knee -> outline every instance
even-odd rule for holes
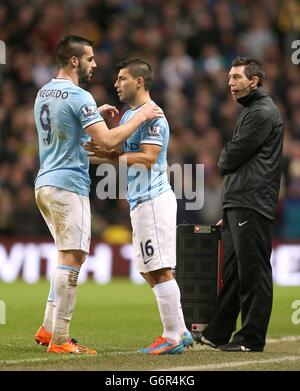
[[[59,251],[59,263],[61,263],[65,265],[79,267],[83,264],[86,258],[87,254],[86,252],[79,250],[67,250],[65,251]]]
[[[165,282],[173,279],[174,277],[172,270],[169,268],[165,268],[167,269],[161,269],[150,272],[149,273],[151,276],[155,284],[157,284]]]

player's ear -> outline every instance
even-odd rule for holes
[[[77,57],[76,56],[72,56],[69,61],[69,62],[72,67],[73,68],[77,67],[79,63],[79,61]]]
[[[142,87],[144,85],[144,81],[143,77],[139,77],[135,80],[137,80],[137,84],[138,88]]]

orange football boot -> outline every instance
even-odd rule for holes
[[[50,342],[47,352],[58,353],[64,353],[83,354],[97,354],[96,350],[91,349],[81,345],[80,346],[77,340],[72,338],[73,339],[69,338],[64,344],[58,345],[54,344]]]
[[[49,345],[52,334],[46,330],[42,325],[38,330],[34,337],[35,340],[37,344],[48,346]]]

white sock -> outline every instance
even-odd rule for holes
[[[179,317],[180,331],[180,335],[184,334],[183,333],[188,331],[186,326],[182,309],[182,307],[180,299],[180,290],[178,289],[175,294],[176,296],[179,292],[178,304],[179,302]],[[155,294],[155,285],[152,289],[154,294]],[[165,329],[162,334],[163,337],[165,337]]]
[[[185,323],[182,307],[180,299],[180,290],[179,292],[179,317],[180,331],[180,335],[184,334],[183,333],[188,331],[188,330]]]
[[[65,343],[69,335],[69,327],[76,301],[77,285],[77,281],[80,269],[72,266],[59,265],[56,270],[55,279],[55,301],[53,321],[53,327],[52,342],[59,345]]]
[[[48,299],[46,306],[44,317],[43,326],[47,331],[51,333],[52,332],[53,318],[53,313],[55,297],[54,281],[55,277],[55,270],[51,280],[50,289]]]
[[[179,312],[180,304],[180,295],[179,288],[175,279],[173,279],[168,281],[155,285],[155,289],[153,289],[157,299],[161,320],[164,328],[163,336],[171,343],[179,343],[180,339],[180,310]]]

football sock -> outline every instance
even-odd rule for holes
[[[185,322],[182,308],[180,296],[180,291],[178,288],[179,294],[179,301],[178,299],[179,305],[179,311],[178,309],[179,317],[180,333],[181,336],[184,332],[188,331]]]
[[[55,277],[55,273],[56,271],[55,270],[51,280],[50,289],[48,299],[46,306],[44,317],[43,326],[47,331],[51,333],[52,332],[53,318],[53,313],[55,297],[54,281]]]
[[[51,342],[58,345],[64,344],[69,336],[69,328],[72,315],[75,306],[77,289],[77,282],[80,268],[72,266],[60,265],[56,268],[55,279],[55,301],[53,321],[52,339]]]
[[[153,289],[157,299],[161,320],[164,328],[163,336],[171,343],[179,343],[180,339],[180,315],[179,311],[180,305],[180,295],[179,288],[175,279],[174,279],[158,284],[156,284],[154,289]]]

